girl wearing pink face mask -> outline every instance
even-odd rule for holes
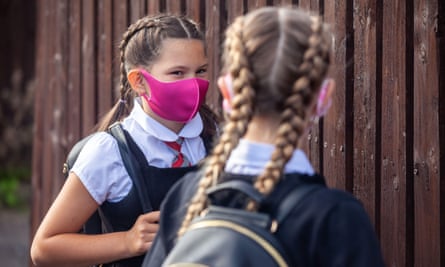
[[[159,15],[151,17],[145,17],[130,25],[120,45],[121,73],[119,101],[97,126],[99,133],[94,135],[83,148],[69,174],[67,181],[37,230],[31,248],[31,256],[35,266],[50,266],[73,265],[90,266],[95,264],[108,263],[102,266],[141,266],[142,256],[150,247],[158,228],[159,211],[160,205],[166,193],[175,182],[185,174],[195,169],[197,164],[207,155],[208,147],[216,132],[216,116],[204,103],[209,84],[207,80],[207,61],[204,42],[204,37],[196,23],[185,17],[166,15]],[[130,147],[134,154],[143,155],[139,165],[144,175],[144,189],[148,194],[153,211],[142,214],[135,187],[124,166],[116,140],[105,131],[119,120],[130,141]],[[107,224],[107,234],[87,235],[78,232],[92,214],[98,210]],[[176,141],[180,141],[179,152],[169,145]]]

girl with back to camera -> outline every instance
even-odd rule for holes
[[[99,134],[94,135],[82,149],[61,191],[50,208],[38,229],[31,246],[31,256],[35,266],[88,266],[96,264],[115,262],[104,266],[140,266],[145,253],[150,247],[158,229],[159,207],[165,194],[175,181],[194,168],[206,155],[205,142],[210,141],[216,130],[216,116],[203,104],[209,84],[207,80],[207,60],[203,35],[195,22],[183,16],[159,15],[145,17],[130,25],[120,45],[121,63],[120,100],[104,118],[98,127]],[[136,195],[133,183],[123,164],[116,140],[112,136],[105,132],[111,124],[121,120],[121,125],[131,138],[132,142],[143,154],[148,164],[141,166],[153,211],[143,215],[139,202],[135,201]],[[109,224],[108,229],[111,233],[91,235],[77,233],[84,223],[99,208]],[[170,147],[169,142],[178,141],[182,144],[179,154]]]
[[[266,196],[265,205],[258,207],[247,201],[239,204],[240,197],[229,194],[215,197],[219,205],[239,205],[250,210],[274,214],[274,209],[286,194],[295,187],[316,184],[320,185],[316,191],[312,191],[294,207],[275,233],[290,258],[289,266],[340,266],[375,267],[384,265],[378,240],[368,217],[361,203],[348,192],[327,188],[323,177],[315,172],[304,152],[298,148],[298,144],[309,130],[314,120],[323,115],[329,107],[334,87],[333,80],[325,80],[330,61],[330,37],[320,17],[313,17],[297,8],[277,7],[264,7],[237,18],[227,29],[223,55],[223,75],[217,82],[224,98],[223,107],[226,112],[226,119],[222,133],[211,154],[200,171],[187,174],[180,182],[173,187],[163,202],[159,231],[152,248],[146,256],[143,266],[160,266],[174,246],[176,239],[181,237],[190,225],[192,220],[205,210],[209,201],[206,190],[213,185],[232,180],[243,180],[253,184],[256,189]],[[177,211],[178,202],[189,207]],[[221,253],[227,250],[221,247]]]

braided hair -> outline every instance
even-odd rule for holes
[[[119,121],[128,116],[133,107],[135,93],[131,88],[127,79],[127,73],[133,68],[142,66],[149,67],[156,60],[160,53],[163,41],[168,38],[174,38],[195,39],[200,40],[204,43],[204,36],[200,29],[198,24],[185,16],[181,16],[165,14],[159,14],[157,15],[144,17],[131,24],[123,35],[123,38],[119,46],[120,56],[120,81],[119,88],[120,98],[111,110],[107,113],[99,124],[98,131],[104,131],[114,122]],[[205,106],[206,114],[212,115]]]
[[[296,8],[273,7],[264,7],[236,19],[226,30],[223,55],[223,71],[230,74],[233,79],[233,89],[232,108],[226,119],[223,131],[204,167],[203,176],[198,184],[198,188],[188,207],[187,213],[178,232],[179,237],[186,231],[193,218],[199,215],[207,207],[206,189],[217,183],[232,150],[238,145],[240,138],[244,135],[253,116],[270,116],[271,113],[278,114],[280,121],[275,139],[275,147],[270,160],[253,184],[258,191],[266,195],[270,193],[281,178],[286,164],[297,147],[306,126],[307,111],[317,93],[329,66],[329,41],[323,22],[317,17],[313,17]],[[252,211],[256,208],[252,202],[246,207]]]

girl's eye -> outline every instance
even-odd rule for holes
[[[183,74],[183,72],[181,71],[172,71],[171,74],[178,76],[182,76]]]
[[[203,68],[201,69],[200,69],[195,73],[199,74],[202,74],[207,72],[207,69]]]

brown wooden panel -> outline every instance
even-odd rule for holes
[[[247,3],[247,11],[251,11],[253,10],[267,5],[267,0],[248,0]]]
[[[360,199],[371,218],[374,225],[377,225],[376,195],[377,183],[376,178],[376,137],[377,133],[376,116],[378,112],[376,102],[377,93],[376,90],[376,60],[377,56],[376,49],[376,27],[377,23],[376,12],[376,0],[359,0],[354,2],[354,66],[354,101],[353,105],[354,121],[353,159],[354,177],[353,191],[354,195]]]
[[[68,83],[69,99],[66,104],[66,108],[68,113],[66,117],[67,117],[65,124],[67,130],[66,137],[67,138],[66,143],[65,156],[69,150],[80,138],[82,134],[81,111],[81,85],[82,87],[81,78],[82,69],[81,66],[81,53],[80,53],[82,45],[81,25],[82,19],[81,13],[82,7],[81,8],[82,1],[69,1],[69,30],[68,28],[69,35],[69,43],[70,41],[68,59],[69,62],[68,67]]]
[[[299,7],[305,10],[308,10],[316,14],[320,11],[320,1],[318,0],[299,0]]]
[[[132,0],[130,3],[129,7],[130,15],[130,23],[132,23],[143,17],[146,12],[146,4],[145,0]],[[110,12],[108,11],[107,11],[105,12]]]
[[[294,0],[295,1],[289,0],[273,0],[272,3],[273,1],[273,5],[284,5],[282,6],[290,5],[294,5],[296,1]]]
[[[113,59],[118,58],[114,53],[113,46],[113,39],[112,0],[98,0],[97,21],[97,44],[98,48],[97,53],[97,79],[98,101],[98,114],[100,118],[109,111],[114,102],[116,92],[115,91],[116,86],[112,79]],[[141,12],[145,12],[145,7],[136,1],[135,3],[138,3],[136,11],[133,10],[133,19],[136,20],[138,16],[143,17]]]
[[[95,61],[95,51],[94,47],[95,43],[95,5],[94,1],[86,0],[82,0],[82,48],[81,52],[82,56],[82,110],[81,108],[82,116],[82,135],[87,135],[96,123],[96,107],[95,109],[96,101],[96,87],[95,78],[96,74]]]
[[[52,76],[54,76],[54,98],[52,116],[54,118],[51,133],[51,144],[53,148],[53,161],[52,177],[54,177],[51,190],[54,197],[56,196],[64,182],[62,171],[65,158],[65,154],[63,152],[64,145],[62,140],[65,135],[65,129],[66,113],[68,112],[66,109],[66,104],[69,98],[67,78],[68,72],[67,74],[69,39],[69,26],[67,18],[68,14],[69,2],[66,0],[59,0],[57,3],[57,9],[53,34],[55,42],[53,62],[54,66],[54,72]]]
[[[48,51],[49,49],[46,43],[49,31],[47,30],[49,25],[47,16],[49,7],[49,5],[43,3],[37,6],[37,12],[36,21],[37,25],[36,42],[36,63],[35,67],[36,73],[36,86],[34,112],[34,116],[35,130],[33,138],[33,147],[32,178],[32,202],[33,204],[31,212],[31,237],[35,232],[38,225],[43,217],[43,213],[45,210],[43,206],[45,196],[43,190],[43,185],[45,176],[43,175],[45,159],[49,159],[48,155],[43,155],[45,129],[44,125],[45,117],[44,110],[46,99],[44,88],[47,88],[48,74],[46,70],[46,61],[48,57]]]
[[[333,66],[329,75],[335,79],[336,83],[336,90],[333,99],[333,104],[323,121],[323,172],[327,174],[327,183],[331,186],[342,189],[346,189],[346,172],[345,174],[346,165],[345,161],[346,155],[346,113],[347,115],[346,105],[352,104],[345,102],[347,97],[346,74],[348,64],[347,51],[348,32],[346,26],[347,22],[346,5],[346,1],[325,1],[325,21],[331,25],[334,36],[332,45],[334,53],[332,58]],[[352,129],[349,129],[349,134]]]
[[[127,6],[126,1],[113,0],[113,40],[112,38],[113,49],[112,53],[113,59],[113,67],[112,71],[113,75],[112,77],[113,81],[113,90],[117,92],[116,95],[116,100],[120,98],[119,86],[120,82],[120,73],[121,75],[120,66],[121,63],[119,47],[121,40],[122,42],[123,35],[126,31],[129,25],[127,16],[129,7]]]
[[[235,18],[244,13],[246,7],[244,7],[244,2],[242,1],[226,1],[227,19],[227,23],[229,24],[233,22]]]
[[[381,228],[382,246],[387,264],[391,266],[407,266],[406,258],[410,254],[406,252],[411,244],[407,244],[407,225],[406,216],[408,211],[406,205],[407,201],[406,186],[406,119],[405,115],[406,99],[405,95],[406,81],[406,29],[405,18],[406,10],[405,1],[396,0],[383,2],[382,59],[382,144],[381,173],[382,171],[381,194],[382,198],[381,205]]]
[[[438,74],[439,64],[437,55],[440,48],[436,40],[438,3],[433,1],[420,0],[414,2],[414,95],[414,105],[413,109],[414,119],[414,180],[414,212],[415,216],[414,223],[415,227],[414,248],[414,266],[443,266],[440,261],[443,250],[440,240],[441,233],[439,216],[440,212],[440,169],[439,110],[439,79]]]
[[[160,0],[147,0],[147,14],[156,14],[160,12],[161,11]]]
[[[182,6],[182,2],[184,1],[176,0],[166,0],[166,10],[168,13],[177,14],[183,14]]]
[[[53,113],[55,100],[55,79],[54,75],[55,71],[53,62],[55,55],[55,48],[57,40],[54,33],[56,29],[56,12],[49,12],[46,17],[47,28],[48,32],[47,39],[45,40],[47,47],[47,57],[44,62],[47,61],[45,66],[48,73],[44,90],[44,105],[42,111],[44,115],[43,128],[43,149],[39,152],[41,152],[40,156],[51,158],[51,161],[44,161],[43,164],[42,180],[43,178],[42,189],[42,195],[44,196],[42,206],[44,212],[46,212],[52,201],[53,195],[52,187],[54,178],[54,160],[53,156],[54,148],[52,144],[52,139],[53,137],[51,133],[54,129],[54,122],[55,118]],[[57,2],[53,0],[54,1],[49,1],[49,4],[57,7]]]
[[[219,93],[216,84],[217,78],[219,74],[220,65],[220,61],[219,50],[221,46],[221,32],[224,30],[220,28],[220,20],[222,19],[221,12],[221,0],[210,0],[206,2],[206,34],[208,57],[209,66],[208,69],[208,77],[210,81],[210,85],[209,90],[206,97],[206,101],[213,110],[219,110],[220,108]]]
[[[200,23],[202,27],[202,29],[205,29],[205,24],[204,11],[205,9],[204,2],[200,0],[186,0],[185,3],[185,8],[187,16],[195,21]]]

